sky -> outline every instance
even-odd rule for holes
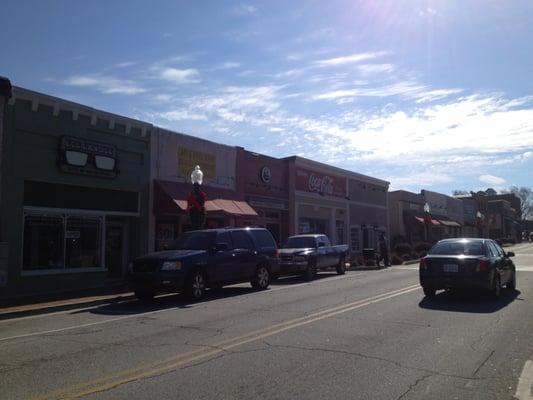
[[[148,122],[183,133],[277,157],[297,155],[390,181],[392,190],[430,190],[449,194],[454,190],[506,189],[513,185],[533,187],[533,2],[529,0],[421,0],[223,1],[117,0],[71,1],[64,0],[2,1],[0,20],[0,75],[9,77],[13,84]]]

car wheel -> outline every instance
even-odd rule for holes
[[[142,301],[149,301],[153,300],[154,296],[155,296],[155,292],[151,290],[136,290],[134,293],[137,298]]]
[[[256,270],[254,277],[251,282],[252,287],[256,289],[263,290],[267,289],[270,283],[270,281],[271,277],[270,272],[266,266],[264,265],[260,265]]]
[[[496,275],[493,280],[493,286],[492,284],[491,294],[493,298],[497,299],[500,297],[501,293],[501,280],[499,275]]]
[[[345,259],[342,255],[339,259],[339,262],[336,267],[337,274],[342,275],[344,275],[346,271],[346,266]]]
[[[430,298],[435,297],[436,293],[436,289],[432,287],[427,286],[423,286],[423,291],[425,296]]]
[[[186,282],[185,290],[187,297],[193,300],[199,300],[204,297],[206,288],[206,282],[205,275],[201,271],[197,270],[190,274]]]
[[[306,269],[304,273],[303,274],[304,279],[308,281],[309,281],[313,280],[316,276],[317,273],[316,260],[310,260]]]
[[[512,276],[510,280],[506,285],[506,288],[511,291],[515,291],[516,289],[516,271],[513,271],[512,274]]]

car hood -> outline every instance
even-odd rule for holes
[[[176,260],[207,254],[207,250],[167,250],[165,251],[153,252],[145,255],[136,259],[136,261],[159,260]]]
[[[279,251],[280,255],[304,255],[309,254],[315,251],[315,249],[313,248],[287,248],[285,249],[280,249]]]

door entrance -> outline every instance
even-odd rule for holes
[[[124,224],[121,222],[111,222],[106,225],[106,242],[105,264],[108,270],[108,276],[111,278],[121,278],[123,275],[125,259],[124,254],[125,249],[124,242],[125,235],[124,232]]]

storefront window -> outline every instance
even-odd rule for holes
[[[326,230],[327,220],[318,219],[302,218],[299,221],[299,234],[309,234],[313,233],[320,234],[327,234]]]
[[[101,245],[101,226],[99,218],[67,217],[65,237],[66,241],[66,264],[67,268],[87,268],[100,266],[101,257],[100,253]]]
[[[31,213],[26,215],[24,219],[23,266],[23,271],[48,270],[75,268],[92,268],[101,266],[102,234],[103,216],[83,216],[59,214],[55,215],[45,214],[40,215]]]
[[[23,260],[23,270],[29,270],[50,269],[63,268],[64,264],[64,219],[60,216],[31,216],[25,216],[24,227]]]
[[[345,240],[344,237],[344,221],[341,220],[337,220],[336,223],[336,230],[337,238],[336,236],[337,244],[343,244]]]

